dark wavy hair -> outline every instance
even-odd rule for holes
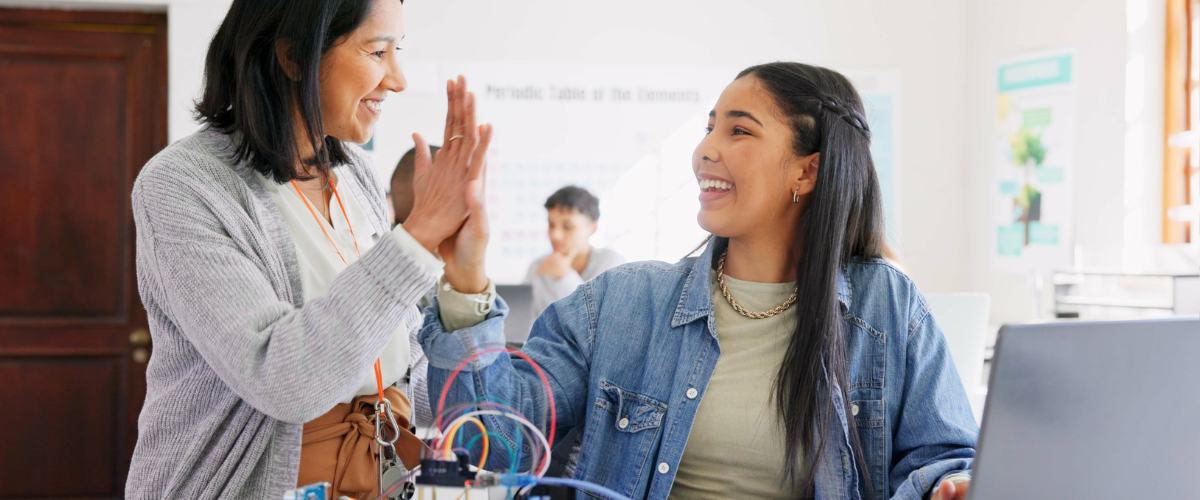
[[[853,259],[879,258],[887,251],[881,191],[869,149],[871,135],[860,96],[846,77],[829,69],[792,62],[777,62],[746,68],[737,78],[756,77],[774,97],[781,111],[791,122],[793,133],[792,149],[798,157],[820,152],[816,185],[794,232],[793,255],[799,287],[794,313],[798,320],[775,380],[774,400],[785,430],[786,457],[784,467],[793,488],[811,497],[817,465],[825,446],[825,436],[836,424],[832,393],[834,380],[846,405],[850,403],[846,336],[848,332],[838,298],[838,273]],[[848,433],[860,475],[869,495],[873,493],[857,432]],[[804,464],[804,473],[797,475],[798,464]],[[849,429],[856,429],[852,416]]]
[[[322,173],[349,161],[349,154],[340,140],[325,136],[320,113],[319,65],[322,56],[361,24],[370,13],[374,0],[235,0],[210,44],[206,59],[203,97],[196,104],[197,120],[234,136],[237,159],[248,161],[254,169],[280,183],[295,179],[308,179],[295,169],[299,161],[312,166]],[[315,154],[310,158],[301,158],[297,137],[307,137]],[[289,62],[278,61],[276,43],[285,43]],[[294,113],[299,115],[299,124],[294,121]],[[288,62],[291,74],[283,69]]]

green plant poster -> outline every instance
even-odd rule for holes
[[[1072,234],[1072,199],[1074,107],[1074,58],[1071,52],[1057,52],[1022,57],[1002,62],[997,69],[997,82],[992,233],[994,237],[993,267],[1004,272],[1024,272],[1047,269],[1066,264],[1069,257],[1067,237]]]

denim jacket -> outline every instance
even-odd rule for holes
[[[544,311],[536,321],[523,352],[542,367],[553,391],[558,440],[572,427],[583,426],[574,477],[608,487],[632,498],[667,499],[699,405],[721,352],[715,327],[710,270],[717,239],[698,257],[671,264],[656,262],[631,263],[607,271]],[[978,429],[942,334],[920,292],[905,275],[882,260],[856,260],[842,269],[837,292],[846,324],[849,366],[848,408],[835,379],[830,390],[839,425],[831,426],[814,480],[817,500],[841,500],[883,498],[914,500],[925,498],[941,477],[971,469]],[[547,406],[542,380],[527,362],[503,352],[480,356],[463,370],[447,395],[445,405],[470,402],[483,395],[500,398],[538,424]],[[429,360],[429,399],[436,405],[452,370],[473,351],[504,345],[503,323],[508,307],[500,300],[486,319],[476,326],[449,333],[442,330],[437,303],[428,308],[420,338]],[[871,488],[861,483],[848,437],[851,420],[860,439]],[[485,425],[516,447],[514,425],[488,416]],[[492,453],[488,466],[493,469],[507,468],[509,458],[503,453]],[[524,467],[532,461],[525,443]]]

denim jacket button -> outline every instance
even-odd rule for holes
[[[667,463],[663,462],[658,465],[658,471],[662,474],[666,474],[670,471],[670,467]]]
[[[698,395],[698,391],[694,388],[689,388],[686,393],[687,398],[690,399],[695,399]]]
[[[622,429],[623,429],[627,428],[629,424],[629,420],[626,418],[622,418],[618,423],[618,427]]]
[[[857,416],[859,413],[860,409],[858,405],[857,404],[853,404],[851,408],[851,412],[853,416]]]

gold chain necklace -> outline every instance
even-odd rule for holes
[[[797,299],[798,287],[784,303],[768,311],[760,312],[748,311],[737,302],[732,296],[728,289],[723,272],[727,251],[718,260],[717,279],[720,290],[732,308],[740,314],[751,319],[765,319],[779,314],[787,310],[794,304]]]

